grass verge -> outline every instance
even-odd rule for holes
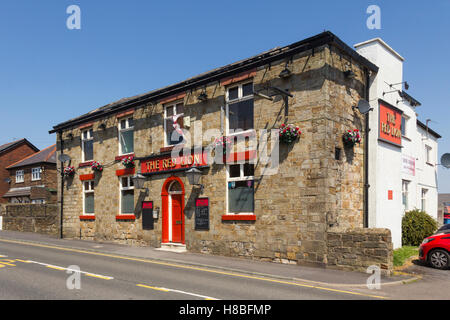
[[[418,255],[419,248],[414,246],[404,246],[404,247],[394,250],[393,256],[394,260],[394,267],[398,267],[403,266],[406,261],[410,258]]]

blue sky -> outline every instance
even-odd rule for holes
[[[2,0],[0,4],[0,90],[2,117],[0,144],[25,137],[41,149],[55,142],[55,135],[47,134],[52,126],[119,99],[146,92],[253,55],[277,46],[286,45],[329,29],[349,45],[376,37],[381,37],[404,57],[404,78],[410,85],[409,93],[423,104],[418,110],[420,120],[433,119],[429,126],[443,136],[439,145],[439,157],[450,150],[450,132],[449,85],[450,65],[449,60],[450,0],[437,0],[432,2],[418,1],[368,1],[358,0],[336,1],[256,1],[250,0],[242,1],[155,1],[133,0],[124,1],[86,0]],[[68,30],[66,26],[66,8],[74,3],[81,8],[81,30]],[[370,30],[366,27],[367,7],[374,4],[381,8],[381,30]],[[439,192],[450,192],[450,170],[439,167]]]

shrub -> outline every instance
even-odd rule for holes
[[[402,245],[419,246],[423,240],[431,235],[436,231],[437,227],[437,222],[430,216],[426,212],[417,209],[406,212],[402,220]]]

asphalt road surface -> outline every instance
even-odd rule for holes
[[[110,299],[181,300],[205,300],[216,299],[237,300],[241,299],[250,300],[258,299],[265,300],[288,299],[380,299],[376,292],[362,290],[329,288],[249,275],[159,261],[121,256],[70,249],[63,249],[50,246],[1,241],[0,246],[0,299],[53,299],[57,300],[72,299]]]

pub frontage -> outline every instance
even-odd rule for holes
[[[123,244],[152,247],[167,250],[196,252],[296,264],[310,264],[362,270],[368,265],[377,264],[389,273],[391,249],[389,232],[383,229],[367,229],[365,225],[365,116],[355,107],[361,99],[368,100],[368,83],[379,69],[344,43],[331,32],[324,32],[310,38],[204,73],[184,81],[134,97],[122,99],[81,116],[54,126],[50,132],[57,135],[60,204],[63,237],[116,242]],[[372,241],[376,247],[363,245]]]

